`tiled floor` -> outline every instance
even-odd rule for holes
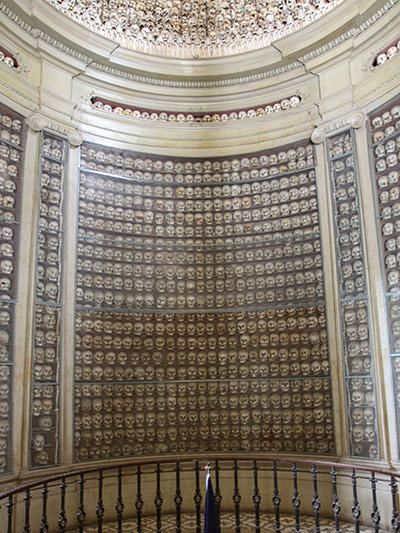
[[[266,513],[261,513],[260,520],[260,527],[262,532],[276,532],[274,515]],[[235,518],[233,513],[222,513],[221,518],[221,527],[222,533],[229,533],[235,531]],[[241,513],[241,522],[240,527],[241,533],[245,533],[254,532],[255,528],[254,523],[254,515],[249,513]],[[183,533],[195,533],[196,529],[196,519],[191,515],[183,515],[181,528]],[[175,515],[164,515],[162,519],[162,533],[176,532],[176,519]],[[294,533],[294,518],[282,516],[280,520],[280,533]],[[152,533],[156,532],[156,525],[155,516],[142,518],[142,533]],[[313,517],[301,517],[300,531],[303,533],[315,531],[315,523]],[[320,533],[335,533],[336,529],[332,521],[326,518],[320,518]],[[123,533],[136,533],[137,529],[137,524],[135,519],[131,519],[123,522]],[[115,523],[103,525],[102,529],[103,533],[114,533],[118,531]],[[354,533],[355,529],[353,524],[341,524],[340,529],[340,533]],[[98,529],[96,525],[85,527],[85,533],[97,533]],[[360,533],[372,533],[374,528],[360,527]]]

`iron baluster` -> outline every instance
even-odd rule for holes
[[[274,460],[273,467],[273,477],[274,485],[273,496],[272,500],[274,508],[275,516],[275,533],[280,533],[280,504],[281,500],[278,488],[278,471],[276,462]]]
[[[11,494],[8,498],[8,501],[6,505],[7,509],[8,520],[7,533],[12,533],[12,526],[13,512],[13,508],[14,504],[13,501],[13,497]]]
[[[340,533],[340,522],[339,517],[341,509],[337,493],[337,477],[335,467],[332,467],[331,474],[333,493],[332,508],[334,516],[335,522],[335,529],[337,533]]]
[[[61,492],[60,511],[58,521],[58,530],[60,533],[64,533],[65,531],[67,520],[66,518],[65,507],[66,482],[65,477],[63,477],[61,483],[60,488]]]
[[[118,527],[117,531],[118,533],[122,533],[122,524],[124,505],[122,495],[122,469],[120,466],[118,469],[118,476],[117,480],[118,488],[118,494],[115,509],[116,509],[117,519],[117,523]]]
[[[320,533],[319,514],[320,509],[321,505],[318,493],[317,486],[317,473],[316,466],[312,464],[312,471],[311,469],[313,484],[313,494],[312,505],[314,513],[315,523],[315,533]]]
[[[96,510],[97,523],[98,533],[102,533],[102,529],[104,513],[103,492],[103,471],[101,470],[99,471],[98,484],[98,500]]]
[[[180,487],[180,464],[178,461],[176,464],[176,491],[174,499],[174,501],[176,509],[176,529],[177,533],[181,533],[181,508],[183,499]]]
[[[137,467],[137,494],[135,504],[136,509],[137,513],[136,519],[137,523],[137,533],[141,533],[142,529],[142,518],[143,500],[141,492],[141,468],[139,464]]]
[[[195,483],[196,483],[194,496],[193,499],[195,504],[196,514],[196,533],[201,533],[201,506],[202,498],[200,489],[199,474],[199,463],[197,460],[195,463]]]
[[[261,498],[259,489],[258,484],[258,469],[257,461],[253,461],[253,465],[254,490],[252,499],[253,499],[255,514],[255,529],[256,533],[260,533],[260,504]]]
[[[160,476],[161,472],[160,468],[160,464],[158,462],[156,470],[156,496],[154,502],[156,509],[156,515],[157,533],[161,533],[161,514],[162,504],[163,502],[162,495],[160,487]]]
[[[396,503],[397,495],[397,482],[395,478],[396,477],[391,476],[390,487],[391,487],[392,501],[392,521],[391,519],[393,533],[399,533],[400,529],[400,521],[399,514],[397,508],[397,501]]]
[[[221,531],[220,520],[220,511],[221,507],[222,497],[219,481],[219,473],[220,469],[218,460],[216,460],[215,463],[215,482],[216,486],[215,491],[215,501],[216,505],[217,523],[217,529],[218,533],[222,532]]]
[[[295,518],[295,530],[296,532],[300,532],[300,506],[301,502],[298,491],[297,480],[297,468],[295,462],[292,466],[293,480],[293,490],[292,503],[294,508]]]
[[[86,515],[84,507],[84,485],[85,481],[84,478],[84,474],[80,474],[80,480],[78,481],[79,489],[79,504],[77,514],[76,516],[78,524],[78,531],[79,533],[83,533],[84,531],[84,526]]]
[[[377,504],[376,485],[377,482],[374,471],[373,473],[372,471],[370,479],[372,495],[372,504],[371,517],[375,532],[378,533],[380,529],[380,521],[381,519],[378,506]]]
[[[357,495],[357,480],[356,473],[355,469],[352,469],[352,476],[351,474],[353,492],[353,496],[352,513],[354,522],[355,532],[355,533],[359,533],[360,529],[360,515],[361,513]]]
[[[42,492],[41,490],[42,498],[42,515],[40,529],[40,533],[48,533],[47,509],[47,499],[48,491],[47,484],[46,481],[43,485]]]
[[[240,533],[240,504],[241,498],[238,483],[238,470],[239,468],[237,464],[237,460],[234,460],[234,464],[233,468],[234,474],[234,484],[233,499],[235,511],[235,529],[236,533]]]
[[[24,499],[25,505],[25,522],[23,532],[26,533],[30,533],[30,499],[31,501],[30,489],[27,489],[25,493]]]

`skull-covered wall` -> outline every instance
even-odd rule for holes
[[[15,307],[17,299],[17,286],[19,235],[22,167],[25,144],[25,127],[23,117],[8,107],[0,104],[0,116],[1,120],[0,133],[0,279],[0,474],[12,471],[13,454],[12,449],[13,445],[12,424],[13,411],[12,407],[14,371],[14,347]]]
[[[75,459],[82,460],[158,453],[206,451],[261,451],[334,454],[333,424],[314,154],[313,146],[306,141],[262,153],[210,160],[156,158],[85,143],[81,150],[77,260],[75,383]]]

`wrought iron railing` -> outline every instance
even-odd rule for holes
[[[213,482],[220,531],[222,516],[230,515],[233,530],[237,533],[241,531],[284,531],[281,525],[282,517],[292,517],[292,530],[299,532],[307,516],[307,531],[324,532],[321,522],[329,520],[331,531],[341,532],[344,524],[356,533],[366,530],[373,532],[385,531],[400,532],[398,489],[400,474],[384,470],[375,470],[362,466],[289,458],[241,457],[235,458],[209,457]],[[162,533],[166,517],[173,518],[177,533],[184,531],[181,517],[191,515],[196,533],[202,532],[202,507],[205,492],[203,464],[198,460],[186,458],[164,458],[85,468],[56,475],[24,484],[0,494],[0,532],[46,533],[54,531],[63,532],[71,530],[81,533],[88,530],[102,533],[104,525],[111,521],[115,523],[114,531],[123,532],[126,521],[130,521],[129,531],[143,532],[143,522],[152,516],[153,530]],[[271,519],[268,529],[263,526],[262,521],[267,512]],[[245,528],[243,522],[244,513],[246,517]]]

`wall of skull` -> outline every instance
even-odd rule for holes
[[[205,160],[155,157],[86,143],[81,147],[75,302],[74,461],[83,461],[176,452],[217,451],[260,451],[330,455],[335,453],[333,416],[314,151],[307,141],[245,156]],[[370,331],[371,316],[366,284],[366,263],[359,197],[359,181],[353,132],[352,128],[326,138],[335,234],[349,450],[349,456],[379,459],[374,369]],[[41,134],[36,276],[35,289],[32,376],[30,467],[54,466],[60,462],[60,420],[64,210],[68,202],[64,195],[68,141],[46,131]],[[3,474],[12,471],[12,403],[15,314],[22,171],[25,131],[22,117],[2,105],[0,140],[0,180],[1,194],[0,237],[0,469]],[[379,228],[396,411],[400,411],[400,314],[398,253],[400,100],[391,101],[369,115],[370,153],[375,184],[377,224]]]
[[[341,133],[328,137],[327,143],[336,234],[336,250],[339,278],[340,313],[343,349],[346,394],[347,398],[347,423],[351,456],[378,458],[379,454],[376,421],[374,374],[369,328],[369,307],[365,271],[365,254],[362,236],[362,227],[361,222],[359,181],[353,130],[349,129]]]
[[[13,413],[12,409],[14,357],[14,338],[17,273],[18,247],[20,214],[20,194],[25,133],[23,117],[5,106],[0,105],[0,473],[6,473],[12,471],[12,437],[11,430]]]
[[[375,190],[377,225],[380,238],[381,252],[381,260],[384,277],[383,281],[385,294],[387,317],[389,328],[389,338],[395,397],[395,405],[398,431],[399,431],[400,407],[400,295],[400,185],[399,173],[400,145],[400,98],[396,98],[373,112],[369,116],[369,131],[370,153],[375,181]]]
[[[40,187],[38,237],[34,316],[32,389],[31,428],[31,449],[30,464],[32,468],[55,465],[59,462],[60,364],[60,358],[62,303],[62,259],[64,240],[64,189],[65,163],[67,156],[67,142],[63,139],[43,131],[41,136],[40,171]]]
[[[75,388],[75,457],[76,461],[157,453],[228,450],[333,454],[334,448],[332,413],[314,155],[312,146],[305,142],[271,151],[238,158],[203,160],[164,159],[125,152],[85,143],[81,150],[77,262]]]

